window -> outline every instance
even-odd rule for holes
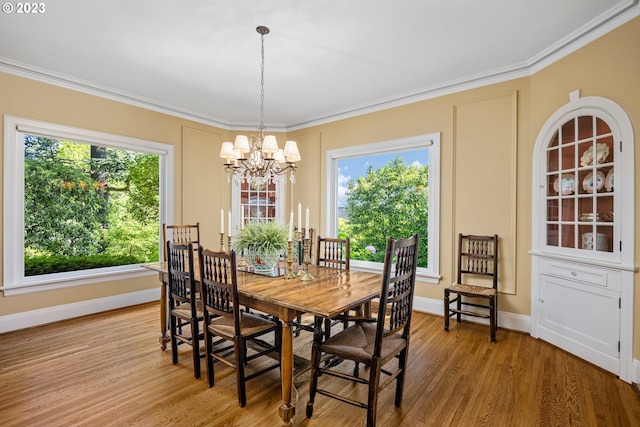
[[[239,183],[235,181],[232,185],[232,235],[241,228],[242,221],[246,222],[254,220],[275,220],[279,222],[284,222],[284,209],[283,184],[279,182],[271,182],[258,185],[251,185],[247,182]]]
[[[388,236],[405,237],[417,232],[421,237],[418,274],[424,280],[436,282],[439,278],[439,156],[440,137],[439,133],[424,135],[327,151],[327,233],[341,237],[348,235],[351,239],[351,263],[354,268],[381,271],[385,241]]]
[[[168,177],[172,176],[172,147],[164,144],[5,116],[4,203],[4,285],[1,289],[7,295],[72,286],[144,274],[139,267],[139,263],[157,260],[159,252],[159,223],[168,217],[171,195]]]

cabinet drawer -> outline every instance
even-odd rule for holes
[[[541,273],[544,274],[556,277],[569,279],[601,287],[609,287],[608,274],[606,270],[596,268],[592,268],[577,264],[546,260],[541,263]]]

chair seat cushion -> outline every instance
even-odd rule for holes
[[[247,336],[254,335],[274,327],[275,323],[263,317],[242,311],[240,312],[240,320],[242,335]],[[219,318],[212,319],[208,327],[211,332],[217,335],[232,338],[235,334],[235,330],[233,318],[229,317],[217,317]]]
[[[359,322],[333,336],[321,344],[322,351],[339,357],[364,363],[369,365],[374,351],[376,328],[376,323]],[[398,334],[394,334],[383,339],[381,353],[381,357],[384,361],[391,355],[397,354],[406,345],[406,341]]]
[[[175,316],[188,321],[191,317],[191,308],[189,303],[183,303],[173,309],[171,313]],[[196,317],[200,319],[204,316],[200,308],[196,308]]]
[[[453,284],[448,288],[451,292],[455,292],[463,294],[471,295],[475,295],[483,297],[488,297],[496,295],[496,291],[494,288],[482,286],[463,284]]]

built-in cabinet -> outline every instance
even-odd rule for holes
[[[545,340],[618,375],[625,381],[632,381],[633,316],[634,230],[633,134],[630,121],[623,109],[610,100],[598,97],[580,98],[577,90],[570,95],[570,101],[549,118],[539,133],[534,150],[532,265],[532,336]]]

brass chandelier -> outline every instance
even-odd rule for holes
[[[295,176],[296,162],[301,159],[296,141],[287,140],[283,149],[279,149],[275,135],[264,135],[264,114],[264,37],[271,30],[264,26],[259,26],[255,29],[261,36],[261,95],[259,135],[237,135],[234,143],[223,141],[219,156],[224,160],[224,165],[229,177],[233,176],[233,181],[241,183],[246,182],[253,187],[261,187],[274,182],[285,182],[287,173],[291,182],[295,182]]]

